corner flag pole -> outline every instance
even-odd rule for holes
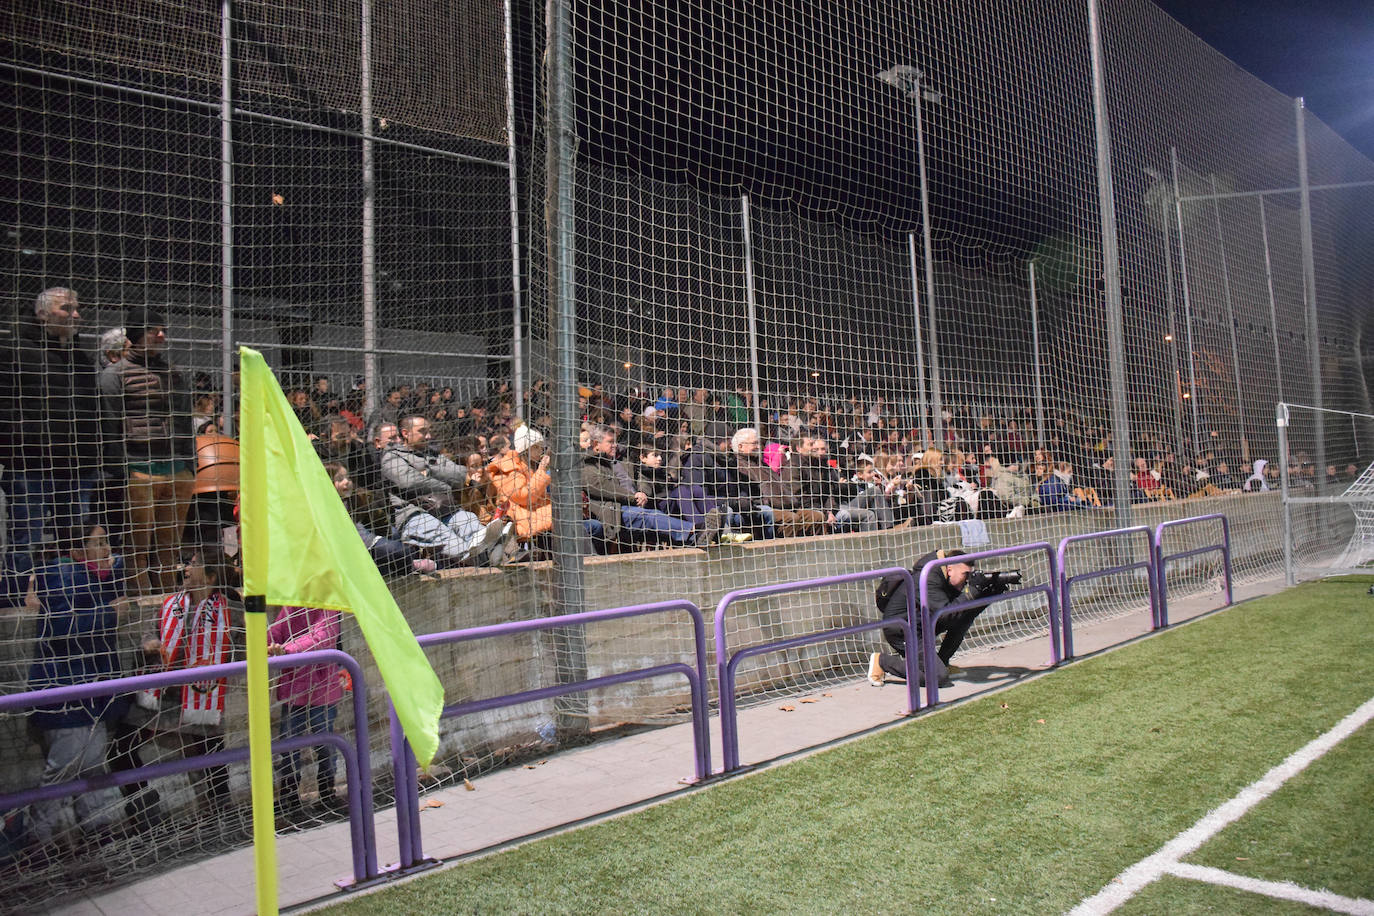
[[[245,618],[247,641],[247,671],[251,788],[257,909],[259,916],[275,916],[278,912],[278,875],[275,844],[274,785],[272,768],[270,714],[270,687],[267,663],[267,626],[265,597],[261,596],[245,596]]]

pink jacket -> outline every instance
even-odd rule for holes
[[[303,607],[282,607],[268,631],[269,643],[282,645],[287,654],[318,650],[338,648],[340,635],[340,616],[338,611]],[[276,697],[290,706],[325,706],[337,704],[343,697],[342,671],[336,665],[310,665],[281,671]]]

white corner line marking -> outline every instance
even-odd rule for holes
[[[1126,869],[1095,895],[1084,900],[1070,912],[1068,916],[1097,916],[1111,912],[1232,823],[1374,717],[1374,698],[1371,698],[1325,733],[1302,747],[1234,797],[1206,815],[1195,824],[1168,842],[1156,852]]]
[[[1216,868],[1185,863],[1178,863],[1166,869],[1167,873],[1175,876],[1234,888],[1279,899],[1293,901],[1354,916],[1374,916],[1374,901],[1366,899],[1345,897],[1323,889],[1314,890],[1297,885],[1291,882],[1276,882],[1237,874]]]

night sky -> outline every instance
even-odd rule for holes
[[[1307,3],[1284,0],[1155,0],[1158,6],[1234,62],[1287,96],[1302,96],[1308,109],[1364,154],[1374,160],[1374,6],[1360,0],[1317,0]]]

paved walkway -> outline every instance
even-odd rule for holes
[[[450,859],[649,803],[690,789],[684,784],[693,775],[691,725],[687,722],[559,753],[535,764],[496,771],[472,780],[472,790],[459,786],[422,795],[421,822],[425,856]],[[764,765],[841,742],[902,720],[905,690],[894,684],[877,691],[863,681],[818,690],[742,710],[739,717],[741,761]],[[92,894],[50,911],[65,916],[202,916],[251,914],[255,906],[252,849],[246,848],[142,880],[112,891]],[[333,882],[351,874],[348,824],[336,824],[278,837],[281,908],[302,908],[340,898]],[[941,695],[942,700],[956,700],[992,690],[1047,669],[1050,651],[1047,638],[986,651],[962,653],[956,661],[964,670]],[[1148,611],[1119,619],[1075,628],[1075,648],[1079,658],[1148,633]],[[376,820],[380,863],[398,861],[394,808],[378,812]],[[1205,613],[1221,603],[1219,591],[1170,603],[1170,618],[1175,624]],[[1283,581],[1277,579],[1236,587],[1236,601],[1280,591]],[[722,768],[718,718],[711,733],[714,772]]]

